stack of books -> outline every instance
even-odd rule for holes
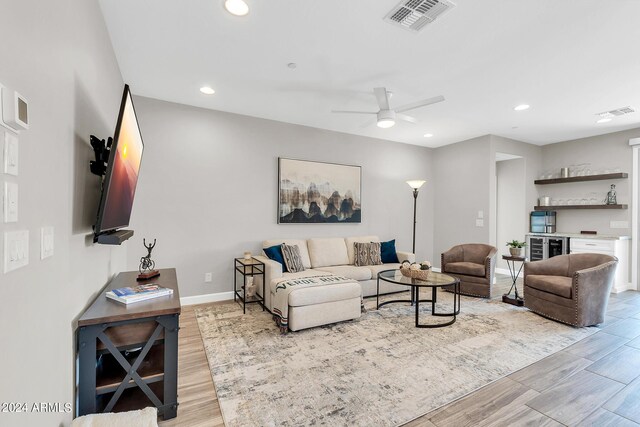
[[[121,303],[128,304],[138,302],[173,294],[172,289],[162,287],[156,284],[144,284],[131,287],[125,287],[116,289],[106,292],[106,297]]]

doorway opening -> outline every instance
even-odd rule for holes
[[[521,156],[497,152],[495,160],[496,164],[496,233],[495,240],[500,254],[504,252],[503,248],[508,241],[516,240],[524,241],[527,228],[526,196],[525,192],[526,184],[526,170],[525,159]],[[495,271],[505,274],[509,274],[508,266],[499,254]]]

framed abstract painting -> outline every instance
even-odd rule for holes
[[[279,195],[278,210],[278,223],[361,223],[361,167],[357,166],[301,160],[278,158],[278,191]]]

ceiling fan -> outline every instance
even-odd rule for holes
[[[417,123],[416,119],[410,116],[403,114],[404,112],[440,102],[446,100],[442,95],[408,104],[392,109],[389,104],[389,100],[391,93],[383,87],[378,87],[373,89],[379,106],[379,111],[375,112],[367,111],[332,110],[333,113],[366,114],[373,114],[377,115],[377,126],[383,128],[389,128],[395,125],[396,119],[403,120],[412,123]]]

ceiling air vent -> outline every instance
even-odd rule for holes
[[[627,107],[624,107],[608,111],[596,114],[598,116],[602,118],[612,118],[620,116],[627,114],[634,113],[635,109],[629,106],[625,106]]]
[[[384,20],[395,25],[408,30],[417,31],[421,30],[426,25],[432,22],[438,17],[455,6],[454,3],[448,0],[403,0],[386,15]]]

